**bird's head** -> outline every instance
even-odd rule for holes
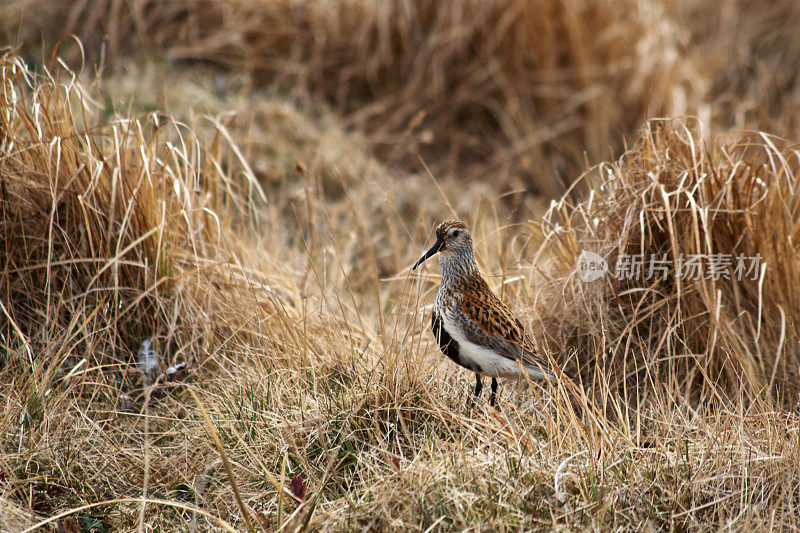
[[[473,252],[473,248],[472,238],[468,228],[463,222],[456,220],[450,220],[440,224],[436,230],[436,241],[430,249],[424,253],[411,269],[414,270],[427,259],[438,253],[448,257],[463,256],[466,258],[471,258]]]

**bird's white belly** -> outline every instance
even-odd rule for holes
[[[480,374],[491,377],[517,377],[523,372],[523,368],[518,362],[503,356],[489,348],[478,345],[468,341],[460,328],[456,326],[454,322],[446,316],[442,316],[444,329],[459,346],[459,356],[463,363],[471,366],[480,368]]]

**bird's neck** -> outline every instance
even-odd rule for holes
[[[479,275],[478,269],[473,253],[465,254],[449,255],[440,253],[439,258],[442,274],[441,284],[444,289],[458,284],[460,280],[469,277]]]

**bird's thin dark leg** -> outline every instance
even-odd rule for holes
[[[498,383],[495,377],[492,378],[491,387],[490,404],[491,406],[495,406],[496,394],[498,386]]]
[[[476,373],[476,383],[474,391],[474,395],[476,398],[479,397],[482,391],[482,382],[480,374]]]

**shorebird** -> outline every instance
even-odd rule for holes
[[[450,220],[439,225],[436,230],[436,243],[412,266],[413,271],[427,259],[438,253],[442,273],[441,284],[435,300],[432,316],[432,329],[442,352],[455,363],[474,372],[476,376],[474,395],[479,398],[483,387],[482,376],[492,377],[490,405],[495,406],[498,378],[520,377],[525,373],[535,380],[554,380],[555,376],[549,363],[537,355],[533,343],[526,334],[522,325],[509,308],[492,291],[479,272],[474,256],[472,238],[466,224],[456,220]]]

